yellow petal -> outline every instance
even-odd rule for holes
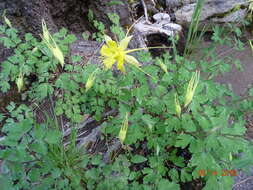
[[[111,57],[106,57],[108,58],[103,59],[103,63],[106,69],[110,69],[112,66],[116,61],[115,59]]]
[[[112,52],[110,50],[107,45],[103,45],[100,51],[100,53],[102,56],[106,56],[107,57],[111,56]]]
[[[125,61],[137,67],[141,66],[140,65],[138,61],[135,57],[129,55],[125,55]]]
[[[124,59],[119,59],[118,61],[117,68],[123,73],[125,73],[124,63]]]
[[[124,50],[127,48],[129,43],[133,36],[127,36],[129,37],[125,37],[122,41],[121,39],[119,46]]]
[[[108,48],[112,51],[114,51],[118,49],[118,47],[117,42],[116,42],[112,40],[110,41],[108,41],[107,44]]]

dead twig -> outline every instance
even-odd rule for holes
[[[147,8],[146,4],[144,0],[141,0],[142,5],[144,10],[144,14],[146,22],[146,23],[151,24],[151,23],[148,18],[148,15]]]

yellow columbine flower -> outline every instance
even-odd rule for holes
[[[53,54],[55,58],[59,61],[62,67],[63,67],[65,63],[64,61],[64,57],[62,52],[51,35],[50,34],[47,28],[46,24],[44,20],[42,20],[42,26],[43,34],[42,39],[43,39],[45,43]]]
[[[186,93],[185,97],[185,101],[184,106],[185,107],[189,105],[193,98],[194,94],[195,91],[199,81],[200,73],[199,71],[196,71],[193,75],[190,81],[189,82]]]
[[[105,40],[106,44],[103,45],[100,52],[102,56],[102,60],[104,65],[106,69],[110,69],[117,61],[117,67],[121,72],[125,73],[125,72],[124,62],[126,62],[133,65],[137,67],[141,66],[140,65],[137,59],[130,55],[126,55],[129,53],[134,51],[138,51],[140,49],[126,50],[128,46],[128,45],[133,36],[127,36],[122,40],[119,42],[117,42],[111,39],[109,36],[105,35]]]
[[[105,42],[100,51],[100,53],[102,57],[102,61],[106,69],[110,69],[117,61],[117,67],[121,72],[125,73],[124,61],[125,62],[126,62],[137,67],[139,70],[148,75],[153,77],[141,69],[139,68],[140,64],[136,58],[127,54],[137,51],[147,49],[165,48],[169,48],[167,47],[150,47],[133,49],[127,50],[128,45],[133,36],[128,36],[129,33],[131,29],[138,20],[127,30],[126,37],[119,42],[112,40],[111,37],[110,37],[106,35],[104,36]]]
[[[125,117],[123,122],[118,136],[120,140],[121,144],[123,144],[126,137],[126,135],[128,127],[128,113],[126,113]]]
[[[20,73],[18,78],[16,79],[16,83],[18,90],[18,92],[22,92],[21,91],[24,85],[24,80],[23,75],[24,74]]]
[[[180,118],[181,114],[181,107],[179,101],[178,96],[179,95],[175,94],[175,100],[174,98],[175,106],[176,115]]]

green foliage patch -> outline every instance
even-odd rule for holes
[[[168,54],[154,58],[149,54],[140,55],[138,60],[148,60],[154,63],[140,67],[143,71],[131,66],[126,67],[126,74],[120,74],[110,70],[105,71],[99,65],[89,64],[80,65],[81,57],[69,55],[69,45],[76,40],[75,36],[67,33],[66,28],[53,35],[53,37],[68,60],[62,69],[44,43],[35,38],[30,34],[26,34],[24,38],[20,38],[16,29],[1,24],[0,29],[0,41],[6,48],[10,48],[13,52],[11,56],[1,63],[0,76],[0,88],[2,92],[8,92],[21,71],[24,75],[25,87],[21,92],[22,96],[26,101],[39,103],[53,96],[55,103],[54,110],[56,115],[52,118],[47,117],[46,123],[37,124],[32,108],[24,104],[18,105],[11,103],[6,108],[7,112],[0,115],[3,126],[0,132],[4,135],[0,138],[1,151],[0,156],[0,182],[5,190],[24,189],[76,189],[103,190],[108,189],[127,190],[155,190],[180,189],[181,184],[198,180],[203,182],[205,190],[231,189],[233,182],[233,176],[222,176],[222,170],[245,169],[252,164],[252,143],[244,138],[246,132],[244,114],[253,109],[253,102],[247,99],[241,100],[226,86],[214,82],[213,78],[220,73],[229,72],[232,64],[209,53],[216,47],[209,47],[206,57],[211,58],[212,62],[191,60],[176,54],[173,58]],[[101,138],[108,143],[116,140],[127,112],[128,114],[128,128],[126,138],[120,152],[113,152],[109,157],[109,163],[105,163],[103,154],[89,154],[85,152],[85,147],[76,147],[78,132],[76,128],[86,114],[93,116],[101,126],[102,132]],[[184,101],[189,83],[192,75],[196,70],[200,71],[201,76],[190,104],[184,107]],[[57,116],[64,116],[70,121],[71,133],[67,140],[58,124]],[[113,23],[111,31],[121,39],[124,34],[119,25],[119,18],[113,14],[108,16]],[[90,89],[86,90],[85,85],[93,71],[97,70],[95,80]],[[219,31],[215,28],[213,38],[214,42],[224,43]],[[210,175],[200,176],[200,170],[217,171],[218,175]],[[103,114],[109,110],[116,110],[116,115],[104,118]],[[178,103],[182,109],[179,115],[175,104],[175,94],[178,95]],[[240,34],[239,28],[235,33]],[[32,76],[36,78],[31,80]]]

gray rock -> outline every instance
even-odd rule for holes
[[[7,14],[15,15],[20,16],[20,0],[0,0],[0,15],[2,15],[4,10],[6,10]]]
[[[195,0],[165,0],[166,7],[174,9],[175,8],[188,4],[194,3],[197,1]]]
[[[83,58],[82,62],[85,63],[86,63],[89,61],[93,64],[100,64],[99,53],[101,46],[101,44],[95,41],[86,41],[79,39],[74,43],[72,44],[70,50],[71,48],[71,55],[78,55],[82,57]]]
[[[145,42],[147,41],[147,36],[156,34],[161,35],[165,35],[169,37],[172,36],[176,35],[176,34],[181,32],[182,28],[180,25],[173,23],[171,23],[169,18],[167,15],[167,19],[163,20],[161,16],[165,16],[161,14],[160,14],[158,15],[157,16],[157,21],[154,23],[147,23],[145,19],[143,18],[138,21],[134,26],[134,40],[137,44],[137,47],[145,48],[147,47]]]
[[[39,37],[39,35],[38,35],[41,31],[41,20],[44,18],[47,24],[47,25],[51,32],[56,32],[58,28],[57,27],[55,24],[51,15],[48,2],[45,0],[39,0],[41,1],[33,0],[21,0],[20,2],[21,4],[20,9],[24,18],[25,18],[25,22],[27,25],[27,30],[32,33],[36,35],[35,36]]]
[[[239,171],[237,175],[234,179],[235,180],[235,184],[233,186],[232,190],[252,190],[253,188],[253,168],[250,169],[250,174],[248,174],[242,171]]]
[[[165,3],[166,7],[170,8],[174,8],[180,6],[182,4],[182,0],[166,0]]]
[[[211,21],[216,23],[220,23],[233,22],[240,21],[240,19],[243,19],[246,15],[247,14],[246,9],[241,9],[228,15],[222,18],[212,18]]]
[[[170,16],[169,14],[163,13],[158,13],[154,15],[153,14],[153,19],[158,22],[162,21],[163,20],[167,20],[165,21],[170,22],[171,21]]]
[[[203,7],[200,19],[200,21],[204,21],[223,22],[235,22],[239,19],[243,19],[246,14],[246,10],[247,0],[206,0],[206,1]],[[183,1],[183,6],[176,11],[175,14],[176,20],[178,23],[185,24],[189,24],[191,21],[195,6],[196,6],[196,0],[194,4],[192,1],[186,0],[188,1]],[[231,11],[234,9],[239,6],[241,7],[237,10]],[[221,16],[224,15],[224,17]]]
[[[111,2],[111,0],[97,0],[93,1],[90,1],[89,6],[89,7],[93,12],[95,16],[95,19],[100,21],[104,23],[107,27],[111,26],[111,23],[109,19],[107,14],[110,13],[116,13],[120,18],[120,23],[122,26],[131,24],[130,17],[130,12],[129,10],[127,1],[119,1],[122,3],[118,4],[110,4]]]

